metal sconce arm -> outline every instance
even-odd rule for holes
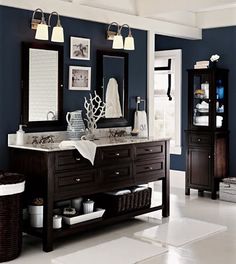
[[[48,21],[48,26],[51,27],[51,19],[52,15],[56,15],[58,20],[57,21],[57,26],[60,26],[61,27],[60,17],[58,13],[59,12],[53,11],[50,15]]]
[[[37,25],[41,23],[44,24],[46,24],[45,16],[43,10],[39,8],[37,8],[33,13],[31,21],[31,28],[36,30],[37,29]],[[35,15],[38,11],[39,12],[41,13],[41,19],[35,19]]]

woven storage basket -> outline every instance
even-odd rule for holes
[[[0,262],[4,262],[9,261],[18,257],[21,251],[22,243],[22,190],[24,187],[24,176],[17,174],[5,173],[7,174],[0,174]],[[7,192],[11,193],[8,196]]]
[[[97,196],[96,201],[97,206],[101,207],[106,209],[105,215],[114,215],[124,213],[131,211],[150,207],[151,203],[151,196],[152,190],[151,188],[147,188],[147,189],[122,195],[113,195],[104,193]]]

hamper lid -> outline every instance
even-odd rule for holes
[[[10,195],[20,193],[24,191],[25,182],[25,178],[24,175],[16,173],[6,172],[5,173],[1,172],[0,173],[0,196]]]

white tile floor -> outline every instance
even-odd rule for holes
[[[21,257],[9,263],[14,264],[49,264],[53,258],[75,252],[82,249],[124,236],[133,237],[134,233],[161,223],[166,223],[171,219],[175,219],[179,217],[188,217],[227,226],[228,230],[226,231],[188,245],[178,248],[168,246],[169,252],[153,259],[142,263],[149,264],[159,263],[162,264],[220,264],[224,263],[231,264],[236,264],[236,204],[215,200],[211,200],[209,195],[199,198],[196,191],[191,191],[191,196],[184,196],[184,188],[171,188],[171,203],[170,218],[162,219],[160,212],[156,212],[133,219],[117,225],[107,227],[101,230],[92,231],[88,233],[60,240],[55,245],[55,250],[50,253],[45,253],[41,251],[41,245],[40,240],[28,236],[24,237],[24,245]],[[160,196],[157,192],[156,197]]]

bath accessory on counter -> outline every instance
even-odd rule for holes
[[[42,205],[29,205],[29,211],[30,221],[30,225],[35,228],[42,228],[43,226],[43,210],[44,206]]]
[[[80,198],[76,198],[72,200],[71,199],[71,203],[72,207],[73,207],[78,211],[80,211],[81,207],[81,206],[83,199],[81,196]]]
[[[118,88],[118,84],[115,78],[110,78],[107,86],[106,93],[106,103],[105,114],[105,118],[118,118],[122,117],[122,116],[119,93]]]
[[[25,125],[21,125],[20,123],[19,128],[19,129],[16,134],[16,145],[24,145],[24,141],[25,131],[24,132],[23,127],[27,126]]]
[[[89,98],[88,100],[85,96],[84,107],[86,111],[86,117],[85,121],[87,122],[87,126],[89,133],[90,134],[86,135],[87,139],[94,139],[95,135],[94,137],[95,130],[97,129],[97,122],[98,122],[100,118],[105,117],[105,109],[106,105],[97,94],[95,90],[93,98],[91,94],[89,94]]]
[[[88,201],[83,202],[83,210],[84,214],[88,214],[93,212],[94,210],[94,201],[93,201],[89,199],[86,200]]]
[[[59,148],[64,149],[62,148],[71,147],[75,147],[82,156],[90,161],[93,166],[94,164],[94,163],[96,152],[97,145],[94,143],[88,140],[80,140],[76,141],[72,140],[70,141],[63,141],[59,144]]]
[[[96,208],[94,212],[85,214],[79,214],[81,215],[76,214],[75,216],[64,216],[62,217],[64,222],[69,225],[71,225],[87,221],[94,219],[97,219],[99,222],[105,211],[105,209],[97,208]]]
[[[76,213],[76,209],[71,207],[67,207],[69,208],[64,208],[63,211],[63,215],[70,216],[74,216]]]
[[[62,226],[62,216],[56,215],[54,215],[53,218],[53,229],[60,229]]]
[[[80,139],[85,133],[85,126],[82,117],[82,110],[78,110],[73,112],[68,112],[66,116],[66,120],[68,125],[67,127],[68,135],[69,139]]]
[[[136,110],[134,116],[134,127],[131,133],[133,136],[137,135],[140,137],[148,137],[148,133],[147,116],[145,110],[146,106],[145,101],[144,99],[141,99],[141,97],[137,97],[136,100]],[[142,101],[144,104],[144,110],[140,111],[140,105]]]

